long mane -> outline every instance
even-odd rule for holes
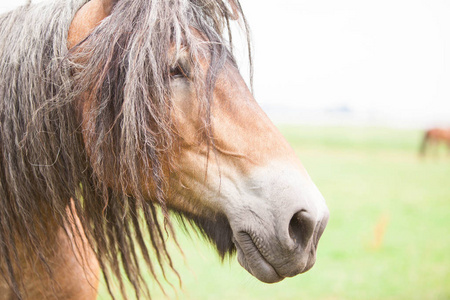
[[[166,247],[165,234],[172,231],[166,200],[170,195],[170,187],[164,176],[170,168],[173,142],[177,135],[170,117],[172,108],[169,72],[178,53],[187,49],[193,68],[192,80],[202,107],[199,116],[204,123],[204,142],[212,144],[210,120],[211,99],[216,77],[227,59],[232,58],[230,20],[238,18],[247,26],[238,1],[206,0],[119,0],[112,12],[89,36],[71,51],[67,50],[67,34],[74,15],[87,0],[57,0],[49,3],[25,6],[0,17],[0,152],[0,272],[18,295],[20,290],[17,278],[20,270],[17,243],[24,245],[46,265],[45,242],[38,237],[48,229],[43,221],[51,213],[59,226],[64,227],[74,214],[78,215],[91,247],[95,252],[111,295],[111,275],[118,280],[123,297],[127,298],[122,277],[122,270],[135,289],[136,298],[150,295],[141,274],[138,257],[143,257],[155,278],[157,265],[165,274],[167,267],[176,273]],[[209,58],[209,69],[206,79],[200,74],[197,58],[203,55]],[[82,99],[92,99],[92,104],[82,118]],[[156,202],[163,212],[163,221],[159,220]],[[153,178],[147,186],[142,186],[145,178]],[[151,259],[152,250],[156,255],[156,262]],[[230,249],[218,249],[222,255]],[[85,122],[87,129],[82,130],[81,122]],[[155,194],[144,193],[151,188]],[[148,235],[150,243],[145,242]]]

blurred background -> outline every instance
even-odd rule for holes
[[[450,299],[450,144],[430,145],[424,155],[418,155],[425,130],[435,127],[450,128],[450,2],[442,0],[382,0],[378,1],[336,0],[241,0],[252,31],[254,55],[254,88],[256,99],[290,142],[327,201],[332,216],[320,244],[316,266],[306,274],[272,285],[261,284],[239,266],[234,257],[221,264],[211,247],[193,235],[190,239],[182,232],[179,237],[185,256],[174,254],[184,284],[180,290],[176,279],[171,280],[177,288],[168,287],[166,297],[155,287],[155,299]],[[245,49],[239,39],[236,52],[244,77],[248,72]],[[0,0],[0,11],[11,9],[26,1]],[[108,299],[104,287],[98,299]]]

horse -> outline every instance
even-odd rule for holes
[[[420,155],[425,156],[428,147],[429,148],[431,144],[433,146],[436,152],[440,144],[446,144],[450,152],[450,129],[442,128],[433,128],[426,131],[423,138],[420,149]]]
[[[238,263],[261,282],[274,283],[307,271],[315,264],[318,242],[329,220],[329,212],[324,199],[292,148],[258,105],[240,73],[233,55],[231,27],[238,23],[250,42],[247,21],[238,0],[55,0],[20,7],[0,16],[0,269],[0,299],[95,299],[101,275],[111,296],[132,297],[125,285],[130,284],[133,298],[149,298],[151,294],[142,275],[143,267],[147,268],[158,283],[169,272],[178,274],[167,248],[167,236],[175,238],[173,219],[194,226],[216,249],[221,258],[237,254]],[[111,287],[117,283],[118,291]]]

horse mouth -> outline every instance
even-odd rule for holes
[[[238,232],[236,238],[233,236],[232,240],[236,247],[237,251],[237,255],[238,261],[242,267],[255,277],[261,281],[267,283],[275,283],[283,280],[285,277],[281,276],[276,270],[274,266],[272,266],[266,258],[263,247],[257,247],[258,241],[255,242],[251,236],[251,235],[246,232],[240,231],[242,232]]]

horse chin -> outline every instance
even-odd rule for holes
[[[237,259],[241,266],[245,269],[252,275],[259,280],[266,283],[275,283],[283,280],[285,277],[279,275],[275,269],[264,257],[253,242],[249,235],[246,233],[239,233],[241,242],[238,242],[236,238],[233,237],[233,241],[236,247],[237,251]]]
[[[309,250],[309,251],[296,261],[291,261],[278,258],[274,258],[274,254],[269,251],[267,246],[262,243],[261,239],[255,236],[252,237],[249,233],[242,231],[236,234],[233,238],[233,243],[236,245],[238,262],[245,269],[252,275],[259,280],[266,283],[274,283],[279,282],[288,277],[292,277],[305,272],[311,269],[315,263],[316,257],[316,249],[313,245]]]

